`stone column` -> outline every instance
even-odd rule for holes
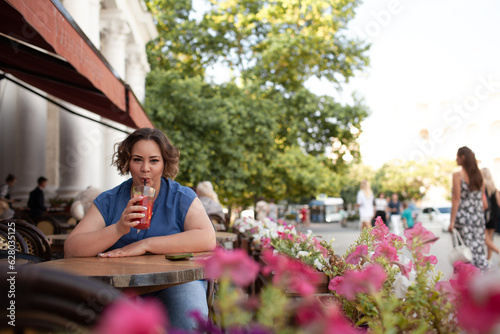
[[[119,13],[115,10],[102,10],[101,33],[101,52],[122,80],[125,78],[125,61],[127,40],[130,29],[127,23],[121,19]]]
[[[145,95],[145,83],[146,75],[149,70],[148,66],[141,56],[140,50],[138,46],[134,44],[130,44],[127,48],[126,69],[126,81],[130,86],[138,99],[142,103],[144,103]]]
[[[110,189],[118,185],[122,182],[130,177],[129,175],[124,176],[120,176],[118,171],[115,166],[111,165],[114,152],[115,152],[115,144],[120,142],[126,138],[127,134],[110,128],[104,127],[104,131],[103,154],[103,159],[104,163],[103,170],[103,181],[101,190],[105,190]],[[115,127],[125,130],[127,130],[126,126],[110,121],[105,121]]]
[[[30,191],[36,187],[37,177],[46,175],[46,139],[45,135],[47,124],[47,102],[41,97],[5,80],[2,84],[2,93],[3,97],[0,101],[0,137],[1,141],[0,152],[1,173],[2,183],[9,172],[17,176],[17,182],[11,193],[12,197],[27,199]],[[49,186],[53,181],[49,180]]]
[[[103,163],[102,159],[103,131],[102,126],[91,121],[69,113],[62,110],[60,117],[60,162],[59,169],[60,185],[58,193],[61,197],[74,197],[79,192],[91,185],[95,187],[100,187],[102,180],[102,169]],[[99,118],[94,114],[74,106],[70,106],[71,109],[90,117]]]
[[[100,0],[64,0],[63,4],[65,8],[70,14],[75,21],[89,39],[98,50],[100,47],[100,31],[99,27],[100,9]]]

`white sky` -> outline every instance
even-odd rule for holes
[[[428,103],[438,105],[445,101],[462,104],[480,84],[479,78],[495,74],[500,80],[500,39],[498,35],[500,31],[500,2],[491,0],[367,0],[359,8],[356,18],[351,22],[350,33],[367,38],[372,45],[369,55],[372,65],[363,73],[358,74],[351,84],[344,88],[343,98],[350,96],[351,90],[356,90],[365,100],[371,111],[371,115],[362,125],[363,134],[360,143],[364,163],[377,167],[389,159],[419,157],[407,153],[417,149],[415,142],[419,128],[435,129],[443,124],[443,116],[429,108],[428,116],[418,118],[413,110],[418,103]],[[456,139],[445,144],[441,153],[452,159],[459,146],[468,144]],[[317,85],[310,82],[310,87],[317,93],[332,94],[332,87],[324,83]],[[485,107],[479,107],[468,121],[488,112]],[[433,156],[439,155],[439,150],[435,149]]]

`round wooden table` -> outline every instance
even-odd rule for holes
[[[212,252],[204,252],[202,253],[195,253],[194,257],[188,260],[183,260],[173,261],[165,259],[165,255],[145,255],[133,257],[113,258],[90,257],[76,258],[67,258],[39,263],[34,265],[69,272],[81,276],[97,279],[111,285],[116,288],[134,291],[141,294],[166,288],[175,285],[189,282],[205,278],[204,269],[204,265],[195,260],[205,258],[212,256]]]

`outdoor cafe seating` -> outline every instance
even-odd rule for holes
[[[120,291],[103,282],[78,276],[72,274],[35,265],[16,266],[15,285],[15,333],[52,332],[86,332],[96,324],[105,306],[119,299],[124,297]],[[12,297],[8,297],[11,288],[10,284],[5,284],[12,275],[7,265],[0,265],[0,279],[5,283],[0,285],[0,292],[3,297],[0,300],[2,318],[8,320],[0,322],[0,332],[14,328],[8,324]]]
[[[36,262],[47,261],[51,259],[51,247],[48,240],[42,231],[35,226],[23,220],[17,219],[6,219],[0,221],[0,230],[7,234],[3,237],[7,238],[9,233],[9,228],[14,224],[15,228],[16,248],[17,256],[22,257],[24,253],[31,256],[25,256],[32,262]],[[1,246],[2,244],[1,250],[7,250],[8,246],[5,239],[2,239]],[[2,238],[1,234],[0,238]]]

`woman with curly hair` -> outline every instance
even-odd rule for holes
[[[191,188],[183,186],[173,180],[178,172],[179,150],[171,144],[167,137],[158,129],[143,128],[135,131],[119,144],[114,155],[113,163],[122,175],[130,173],[131,178],[114,188],[100,194],[95,200],[84,217],[75,228],[65,242],[65,257],[87,257],[91,256],[112,257],[123,257],[138,256],[146,253],[161,254],[180,252],[196,252],[213,250],[215,246],[215,232],[201,202]],[[193,281],[148,294],[161,300],[167,309],[169,321],[173,328],[190,329],[195,328],[195,321],[187,315],[190,311],[197,311],[207,316],[208,312],[206,297],[206,281]],[[140,218],[144,217],[147,208],[140,204],[141,197],[132,197],[132,187],[146,185],[155,189],[155,194],[151,221],[149,229],[136,229]]]

